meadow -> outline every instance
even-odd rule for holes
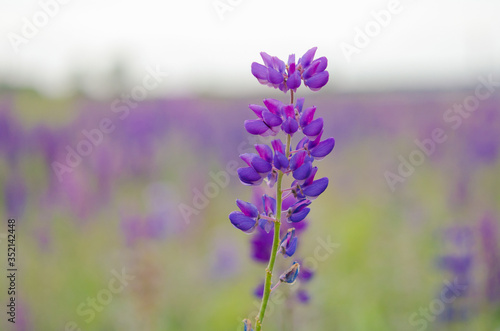
[[[1,330],[242,330],[241,320],[258,309],[259,301],[252,293],[263,279],[265,265],[252,258],[252,236],[232,227],[227,214],[236,209],[235,198],[250,200],[252,189],[242,186],[230,168],[244,165],[238,156],[258,142],[243,129],[243,121],[253,115],[247,104],[260,102],[263,97],[218,98],[213,96],[148,100],[118,109],[109,101],[93,101],[80,96],[51,100],[27,91],[7,93],[0,100],[0,212],[4,221],[0,229],[1,265],[6,266],[7,219],[16,218],[17,276],[16,325],[9,324],[4,311],[0,323]],[[310,281],[289,287],[281,286],[266,315],[266,331],[291,330],[381,330],[500,330],[500,170],[500,98],[497,94],[481,101],[473,112],[453,112],[453,105],[465,102],[470,90],[420,91],[311,95],[306,99],[325,120],[325,135],[334,137],[337,143],[331,155],[320,163],[319,175],[330,177],[329,188],[314,203],[296,253],[314,275]],[[1,276],[0,286],[5,310],[7,279]],[[298,301],[295,286],[308,292]]]

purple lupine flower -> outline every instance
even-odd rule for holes
[[[329,181],[327,177],[322,178],[314,181],[314,177],[317,171],[317,167],[314,167],[311,172],[310,176],[301,184],[297,179],[292,184],[293,189],[292,191],[297,198],[302,199],[307,198],[311,200],[315,199],[326,190]]]
[[[266,217],[273,218],[276,214],[276,200],[268,195],[266,194],[262,196],[262,200],[264,208],[264,210],[263,215],[268,216]],[[259,220],[259,226],[263,229],[268,233],[273,229],[274,223],[274,222],[267,218],[262,218],[260,219]]]
[[[235,211],[230,214],[229,217],[233,225],[244,232],[252,232],[255,228],[257,224],[257,218],[259,214],[257,207],[251,203],[243,201],[238,199],[236,202],[241,211],[242,212]]]
[[[310,210],[311,209],[307,207],[311,204],[311,201],[307,199],[301,199],[293,204],[287,211],[287,218],[289,222],[297,223],[302,221],[309,214]]]
[[[286,283],[291,284],[295,283],[296,280],[300,270],[300,266],[298,262],[295,261],[290,268],[285,271],[280,277],[280,281]]]
[[[258,154],[250,153],[247,153],[240,155],[240,158],[248,164],[248,167],[238,169],[237,172],[241,182],[245,185],[259,185],[266,176],[271,172],[272,168],[272,164],[265,159],[261,158]]]
[[[297,246],[297,238],[295,235],[295,228],[291,228],[283,238],[281,241],[280,246],[280,251],[283,255],[285,258],[293,256],[296,250]]]
[[[298,98],[294,104],[294,94],[301,85],[302,81],[313,91],[319,90],[328,82],[327,61],[325,57],[314,59],[316,47],[307,51],[296,63],[294,54],[289,55],[287,64],[278,58],[263,52],[260,54],[265,64],[252,63],[252,73],[260,83],[279,89],[284,92],[291,90],[291,102],[287,104],[275,99],[263,99],[264,106],[252,104],[248,105],[258,118],[244,121],[245,128],[251,135],[275,136],[281,133],[285,135],[286,145],[279,137],[271,142],[272,149],[263,143],[255,145],[256,153],[244,153],[239,156],[248,165],[237,170],[240,181],[245,185],[257,186],[265,179],[270,188],[277,186],[275,195],[262,194],[262,208],[260,212],[253,203],[236,200],[241,211],[235,211],[229,214],[229,219],[234,226],[246,233],[258,228],[252,239],[252,257],[261,263],[277,257],[277,253],[281,253],[285,258],[295,255],[298,241],[297,234],[305,229],[307,223],[304,219],[309,215],[311,202],[326,190],[328,183],[327,177],[315,180],[317,169],[312,163],[322,159],[333,150],[335,143],[333,138],[322,139],[324,123],[323,118],[314,118],[316,107],[304,108],[305,98]],[[295,261],[290,268],[280,275],[280,282],[294,284],[299,274],[300,265]],[[256,289],[255,294],[260,296],[271,288],[270,278],[266,276],[266,281]],[[293,177],[291,188],[282,188],[284,175]],[[307,292],[301,291],[297,300],[304,302],[310,300]],[[265,311],[260,311],[256,329],[260,330]],[[293,150],[292,140],[299,134],[303,134],[302,138]],[[302,278],[306,281],[312,277],[312,273],[307,274]],[[245,321],[245,329],[251,328]],[[275,204],[278,198],[282,205]],[[272,275],[273,268],[266,273]],[[262,307],[266,306],[263,300]]]
[[[326,57],[321,57],[315,60],[314,59],[317,47],[313,47],[304,54],[296,63],[294,54],[291,54],[286,65],[283,61],[264,52],[260,52],[264,65],[254,62],[251,64],[251,72],[257,79],[259,83],[273,87],[278,88],[285,93],[289,90],[296,92],[297,88],[301,86],[301,81],[313,91],[317,91],[327,84],[329,77],[329,73],[325,70],[328,64]]]

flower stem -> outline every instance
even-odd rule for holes
[[[277,184],[277,210],[276,221],[274,224],[274,236],[271,254],[270,258],[266,272],[264,290],[263,296],[259,313],[256,319],[256,331],[260,331],[262,328],[262,324],[267,306],[271,290],[272,275],[277,254],[278,248],[280,241],[280,235],[282,203],[282,193],[283,193],[281,188],[282,184],[283,172],[279,171],[278,175]],[[288,159],[289,153],[291,136],[287,134],[287,139],[286,156]]]

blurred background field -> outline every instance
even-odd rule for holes
[[[264,265],[251,261],[250,237],[233,228],[226,215],[236,208],[234,198],[251,199],[251,189],[240,184],[234,176],[197,216],[183,217],[178,205],[193,206],[194,192],[214,181],[209,174],[221,172],[231,160],[240,163],[238,149],[251,146],[241,123],[252,114],[246,106],[256,98],[217,99],[213,98],[149,100],[141,103],[122,121],[110,109],[110,102],[92,102],[80,96],[65,100],[48,100],[29,92],[10,93],[2,99],[0,116],[2,156],[2,216],[17,218],[19,281],[17,330],[62,330],[72,321],[84,330],[237,330],[241,319],[257,308],[252,292],[263,277]],[[280,330],[284,319],[293,318],[296,330],[410,330],[422,327],[410,324],[410,316],[437,299],[445,281],[453,282],[458,271],[467,273],[467,291],[425,326],[431,330],[494,330],[499,326],[498,241],[498,221],[500,213],[499,139],[500,117],[498,96],[487,100],[456,130],[451,130],[441,116],[453,103],[463,100],[466,91],[435,92],[376,93],[309,96],[306,102],[318,106],[318,113],[325,118],[325,134],[336,138],[336,146],[331,156],[319,163],[321,175],[330,176],[330,185],[325,195],[316,200],[297,253],[301,258],[313,257],[317,263],[314,278],[306,285],[311,300],[306,304],[293,301],[276,305],[268,317],[268,330]],[[399,154],[406,158],[416,147],[413,139],[427,139],[434,128],[443,128],[450,137],[392,192],[383,174],[387,171],[397,172]],[[65,162],[66,146],[75,147],[84,137],[82,130],[93,130],[105,115],[117,126],[80,164],[59,178],[50,163]],[[87,298],[95,297],[123,267],[134,278],[99,311],[85,313]],[[328,254],[314,255],[322,240],[339,244]],[[3,318],[2,329],[9,327]],[[481,231],[488,225],[493,231]]]
[[[77,330],[243,330],[242,319],[256,314],[259,302],[254,294],[264,276],[265,264],[256,260],[256,249],[266,238],[244,234],[232,226],[227,215],[236,208],[235,199],[251,200],[255,194],[226,169],[244,165],[238,154],[252,151],[253,145],[260,142],[246,132],[242,122],[255,117],[248,104],[260,104],[265,97],[289,101],[282,92],[260,85],[249,71],[252,61],[260,62],[261,50],[285,60],[291,52],[298,58],[317,45],[316,57],[328,57],[329,83],[319,92],[311,92],[301,85],[297,94],[325,120],[325,137],[334,137],[337,143],[331,155],[318,163],[319,175],[331,179],[327,191],[314,202],[296,253],[304,267],[302,275],[314,275],[291,287],[280,286],[268,309],[264,330],[271,331],[500,330],[500,48],[498,42],[500,2],[492,0],[458,1],[447,0],[391,1],[384,0],[326,1],[238,1],[220,0],[177,2],[149,0],[67,1],[0,1],[0,266],[7,266],[8,218],[16,218],[17,262],[16,325],[7,322],[8,278],[0,276],[0,330],[30,331]],[[279,259],[278,274],[292,261]],[[426,155],[419,146],[425,143],[430,152]]]

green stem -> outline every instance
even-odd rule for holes
[[[271,291],[272,279],[273,271],[278,249],[280,241],[280,235],[282,203],[282,192],[281,188],[283,176],[283,172],[279,171],[278,175],[277,184],[277,211],[276,220],[274,224],[274,235],[272,249],[268,266],[266,269],[265,283],[264,288],[264,292],[259,313],[256,319],[256,331],[260,331],[262,328],[262,324],[269,299]],[[289,153],[291,136],[287,135],[286,154],[287,159],[289,155]]]

